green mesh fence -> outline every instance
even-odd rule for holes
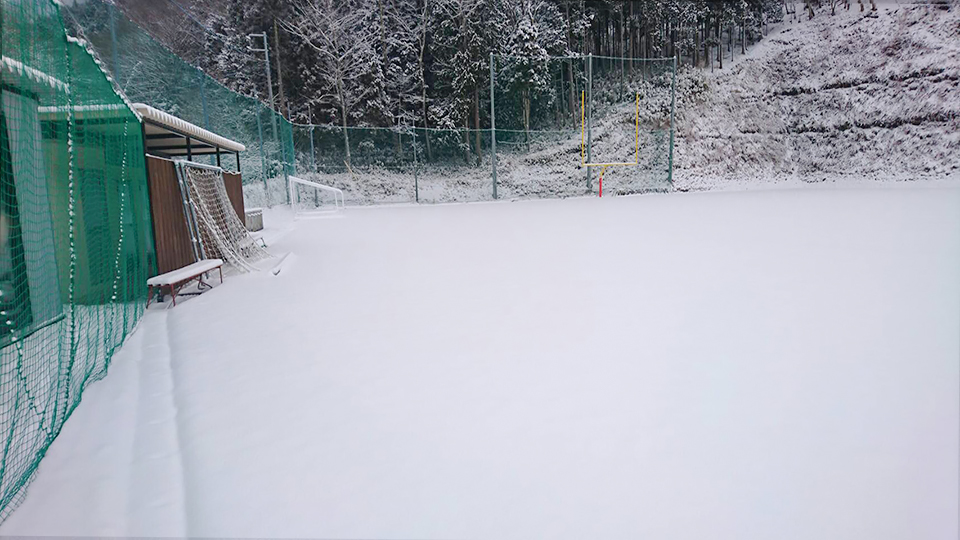
[[[610,168],[605,175],[605,193],[632,193],[670,189],[675,70],[674,59],[633,59],[590,56],[529,58],[492,55],[490,75],[480,96],[480,129],[427,129],[411,126],[381,127],[350,127],[292,124],[257,100],[233,92],[178,57],[104,0],[89,0],[69,4],[71,30],[91,42],[125,94],[132,102],[143,102],[247,146],[240,163],[247,205],[257,206],[287,203],[286,176],[293,174],[343,189],[348,203],[475,201],[502,198],[539,198],[597,193],[599,168],[581,166],[581,124],[584,128],[583,147],[588,161],[636,161],[636,166]],[[190,40],[192,49],[204,50],[204,30],[185,18],[182,23],[190,28],[172,38]],[[635,99],[640,94],[639,138],[636,133]],[[581,123],[581,98],[587,105]]]
[[[285,175],[294,174],[293,126],[284,118],[257,100],[230,90],[199,69],[187,63],[156,40],[145,30],[131,21],[113,5],[99,0],[72,3],[65,9],[69,32],[88,41],[126,97],[133,103],[144,103],[246,146],[246,151],[240,154],[240,163],[245,199],[253,206],[281,204],[288,202]],[[222,161],[223,168],[230,170],[237,166],[232,159]],[[197,161],[214,164],[215,157],[199,157]]]
[[[0,521],[16,508],[43,455],[79,402],[86,385],[106,375],[112,355],[135,326],[144,309],[146,283],[154,258],[140,121],[117,94],[85,46],[67,38],[57,5],[48,0],[0,0],[0,47],[2,83],[0,94],[0,439]]]
[[[494,183],[500,198],[542,198],[598,193],[600,168],[586,167],[581,163],[632,162],[636,165],[611,167],[605,174],[605,194],[624,194],[668,190],[671,186],[674,91],[674,59],[633,59],[598,57],[520,58],[493,55],[492,91],[481,99],[481,124],[490,124],[493,116],[495,129],[469,129],[377,128],[293,125],[296,174],[343,189],[348,203],[476,201],[494,199]]]

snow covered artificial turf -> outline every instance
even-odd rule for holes
[[[294,252],[281,271],[228,277],[223,285],[170,309],[153,307],[117,356],[107,379],[92,386],[42,463],[24,503],[0,528],[7,535],[377,538],[955,539],[957,535],[960,363],[960,188],[911,186],[658,195],[461,205],[348,209],[342,218],[302,221],[269,243],[272,253]],[[265,216],[268,227],[284,217],[273,211]]]

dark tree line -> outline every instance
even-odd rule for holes
[[[238,92],[269,101],[263,54],[248,50],[262,43],[248,35],[265,31],[270,45],[274,107],[294,122],[352,126],[409,126],[439,128],[479,128],[488,120],[483,105],[489,89],[489,56],[491,52],[528,58],[515,86],[527,105],[539,86],[538,60],[549,56],[592,55],[633,58],[676,57],[682,65],[722,70],[724,59],[743,53],[767,31],[767,26],[800,9],[811,11],[828,0],[808,0],[796,7],[792,0],[195,0],[164,0],[151,9],[137,8],[139,21],[181,21],[166,43],[176,52]]]

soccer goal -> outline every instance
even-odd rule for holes
[[[291,205],[297,217],[323,216],[338,213],[344,209],[344,198],[342,190],[316,182],[296,177],[290,175],[289,179],[290,199]]]
[[[270,257],[269,253],[249,234],[230,202],[223,179],[221,168],[192,162],[178,161],[176,166],[188,228],[191,232],[194,254],[198,260],[213,258],[223,259],[239,270],[245,272],[255,270],[255,263]]]
[[[599,197],[603,196],[603,180],[606,169],[612,166],[638,166],[640,163],[640,125],[639,114],[640,96],[639,92],[636,93],[635,110],[635,137],[634,160],[629,162],[605,162],[593,163],[587,162],[585,155],[586,142],[585,144],[585,112],[586,107],[585,100],[585,92],[581,92],[581,143],[580,148],[581,166],[588,167],[600,167],[601,171],[599,178]]]

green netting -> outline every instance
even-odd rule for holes
[[[154,259],[141,128],[138,118],[117,94],[84,44],[67,38],[57,5],[47,0],[0,0],[0,47],[2,83],[0,90],[0,439],[0,521],[6,518],[18,504],[42,457],[78,403],[87,385],[105,375],[113,354],[134,327],[145,308],[145,283]]]
[[[491,55],[491,90],[479,93],[479,130],[454,128],[424,129],[422,118],[414,118],[417,126],[357,127],[293,125],[257,100],[234,93],[175,55],[104,0],[71,3],[69,10],[73,31],[90,41],[130,100],[149,104],[247,146],[240,163],[247,205],[270,205],[288,202],[287,175],[295,174],[344,189],[347,200],[354,203],[467,201],[506,197],[556,197],[596,192],[599,169],[580,165],[581,92],[587,103],[585,147],[591,162],[638,160],[637,166],[611,168],[605,177],[606,193],[632,193],[670,188],[674,67],[674,59],[632,59],[589,56],[532,58]],[[639,153],[636,149],[634,105],[636,93],[641,95]],[[197,39],[181,31],[176,39]],[[197,41],[192,47],[202,51],[205,44]],[[191,28],[193,35],[205,29]]]
[[[488,123],[495,114],[495,130],[352,127],[293,125],[293,134],[297,175],[342,189],[348,203],[471,201],[493,199],[495,177],[498,197],[555,197],[597,192],[600,169],[581,165],[581,146],[587,163],[604,161],[637,162],[632,166],[609,168],[605,177],[605,193],[623,194],[666,190],[671,186],[671,130],[673,123],[674,59],[630,59],[601,57],[525,58],[493,56],[493,91],[481,99],[481,123]],[[496,160],[492,159],[492,132],[496,132]],[[581,116],[581,100],[588,105]]]
[[[99,0],[70,3],[67,8],[69,31],[89,42],[121,90],[132,103],[144,103],[246,146],[246,151],[239,156],[245,197],[251,205],[273,205],[287,202],[285,174],[294,174],[293,132],[291,124],[284,118],[257,100],[230,90],[199,69],[187,63],[126,17],[114,6]],[[229,171],[237,168],[233,158],[222,161],[222,166]],[[197,161],[214,164],[214,157],[197,157]]]

